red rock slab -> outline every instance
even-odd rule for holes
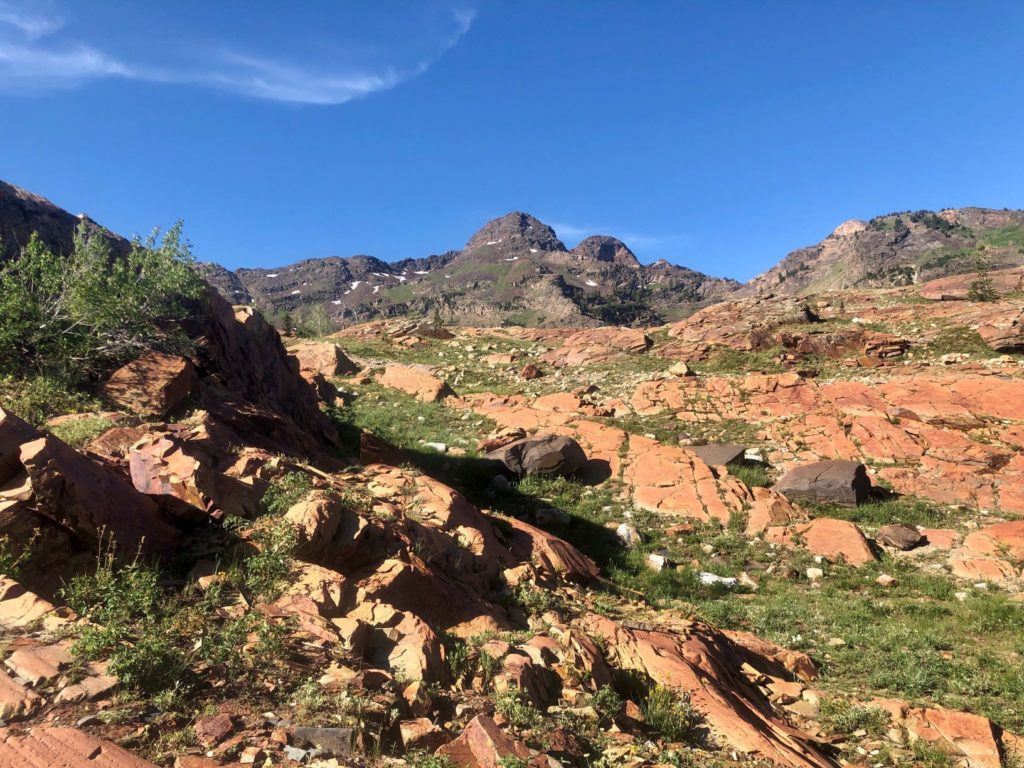
[[[977,557],[960,550],[960,554],[954,553],[950,560],[950,565],[953,575],[959,578],[973,582],[984,581],[1000,584],[1006,584],[1015,580],[1018,576],[1017,570],[1007,561],[995,558]]]
[[[535,410],[574,413],[579,413],[584,406],[583,401],[576,395],[565,391],[542,396],[533,401],[532,406]]]
[[[407,750],[421,750],[432,751],[449,741],[450,737],[427,717],[418,718],[399,721],[399,731],[403,747]]]
[[[31,715],[43,702],[40,696],[14,681],[7,673],[0,670],[0,720],[11,720]],[[0,766],[3,766],[2,757],[0,757]],[[0,755],[2,755],[2,746],[0,746]]]
[[[971,285],[976,279],[976,275],[970,273],[934,279],[918,285],[917,289],[922,297],[934,301],[966,301],[971,289]],[[1000,293],[1008,293],[1020,290],[1022,281],[1024,277],[1024,269],[1017,269],[997,270],[990,273],[989,278],[994,289]]]
[[[557,368],[583,366],[614,359],[627,354],[638,354],[647,350],[651,344],[651,339],[640,330],[636,329],[609,327],[581,330],[566,337],[561,347],[550,351],[541,356],[541,360]]]
[[[726,524],[732,513],[743,509],[747,492],[745,486],[726,475],[722,482],[706,464],[692,454],[677,446],[668,446],[647,438],[631,436],[623,480],[631,492],[634,504],[649,511],[672,513],[704,521],[716,519]]]
[[[924,449],[914,437],[905,430],[894,424],[886,418],[877,416],[863,416],[849,419],[849,436],[854,443],[858,445],[863,456],[876,462],[889,464],[898,463],[902,464],[918,460],[924,454]]]
[[[504,522],[511,528],[510,549],[522,559],[531,561],[541,572],[573,581],[586,582],[599,576],[599,568],[593,561],[567,542],[543,530],[515,518],[502,518]]]
[[[526,760],[530,757],[530,752],[526,745],[503,732],[490,716],[478,715],[471,721],[457,738],[439,748],[435,754],[449,758],[452,763],[460,768],[499,768],[502,764],[502,758],[512,757]]]
[[[910,734],[930,742],[942,744],[963,755],[969,768],[1001,768],[1002,764],[992,725],[988,719],[977,715],[946,709],[913,709],[908,712],[904,724]]]
[[[876,559],[864,535],[859,528],[852,522],[830,518],[817,518],[808,523],[797,524],[785,529],[768,529],[766,536],[767,540],[790,546],[796,546],[799,540],[813,554],[832,560],[843,558],[850,565],[859,566]]]
[[[13,461],[18,461],[31,480],[33,513],[47,517],[76,533],[86,541],[97,541],[101,534],[114,540],[121,551],[133,554],[166,552],[176,545],[180,534],[162,516],[155,503],[139,492],[118,472],[75,451],[52,435],[43,435],[17,417],[0,409],[0,476],[11,469]]]
[[[288,346],[287,351],[296,361],[299,367],[300,374],[308,381],[318,374],[330,377],[350,375],[359,371],[359,367],[350,359],[338,345],[328,342],[305,341],[293,343]]]
[[[951,550],[957,546],[961,540],[961,535],[956,531],[952,529],[943,529],[921,528],[920,531],[925,540],[925,544],[938,549]]]
[[[104,674],[87,676],[78,682],[62,689],[54,699],[55,703],[75,703],[88,700],[94,700],[111,692],[120,683],[116,677]]]
[[[64,727],[43,727],[34,729],[29,734],[17,736],[8,731],[0,730],[0,768],[88,768],[156,768],[153,764],[134,755],[120,747],[74,728]]]
[[[584,481],[599,481],[609,477],[619,478],[622,468],[621,450],[628,437],[627,433],[619,429],[588,420],[578,420],[561,427],[556,427],[551,430],[553,434],[563,434],[575,438],[583,448],[589,463],[583,474]]]
[[[130,475],[135,489],[152,497],[171,496],[196,509],[179,513],[194,517],[199,522],[206,522],[206,513],[226,514],[242,517],[253,517],[259,510],[259,500],[263,489],[225,474],[213,467],[225,466],[229,448],[225,446],[216,446],[207,431],[202,429],[196,433],[151,433],[130,447],[128,456]],[[204,445],[210,452],[200,449],[198,445]],[[220,456],[218,448],[223,450]]]
[[[183,402],[192,390],[197,378],[196,372],[190,361],[182,357],[155,352],[150,352],[120,368],[100,388],[100,395],[125,410],[143,415],[162,416]]]
[[[750,489],[754,499],[747,510],[747,522],[745,530],[746,535],[751,536],[762,533],[769,527],[785,525],[798,518],[804,516],[800,509],[794,505],[781,494],[768,488],[756,487]]]
[[[993,313],[986,320],[977,330],[982,339],[995,351],[1004,353],[1024,351],[1024,310],[1017,308],[1010,308],[1005,311]]]
[[[1024,451],[1020,451],[1003,469],[1000,474],[1004,481],[1000,483],[997,490],[998,502],[997,508],[1006,511],[1024,515]]]
[[[0,628],[9,630],[29,628],[41,620],[46,628],[51,629],[68,622],[73,615],[69,609],[63,608],[58,610],[50,603],[27,590],[19,583],[4,576],[0,576]]]
[[[537,410],[530,407],[525,396],[500,396],[484,394],[468,397],[473,410],[494,420],[500,427],[512,429],[521,429],[531,432],[541,429],[565,425],[575,420],[575,414]]]
[[[1010,378],[987,376],[962,376],[956,379],[943,381],[942,384],[956,401],[960,403],[976,416],[1018,421],[1024,421],[1024,380],[1018,377]]]
[[[399,390],[411,395],[423,402],[436,402],[441,401],[448,397],[454,397],[455,393],[445,381],[433,375],[427,368],[419,366],[388,365],[383,374],[379,378],[379,382],[384,386]]]
[[[833,768],[836,764],[822,752],[814,739],[790,727],[781,716],[776,716],[763,693],[745,679],[739,671],[745,662],[760,668],[771,664],[774,660],[761,658],[737,645],[721,632],[702,622],[694,622],[687,633],[633,629],[628,629],[607,618],[591,615],[586,618],[587,632],[605,637],[612,661],[618,667],[639,672],[660,685],[689,695],[691,703],[704,718],[714,738],[730,749],[753,755],[787,768]]]
[[[782,647],[748,632],[736,630],[723,632],[728,638],[746,650],[763,660],[773,660],[778,662],[790,673],[804,682],[814,681],[818,676],[818,671],[813,661],[807,654]]]
[[[4,662],[5,666],[17,676],[25,680],[34,687],[47,683],[55,679],[68,667],[74,662],[69,652],[70,642],[66,643],[48,646],[37,646],[20,648],[13,653]]]
[[[965,549],[980,555],[1004,556],[1014,560],[1024,560],[1024,520],[1019,520],[995,524],[969,534],[964,540],[963,545]]]

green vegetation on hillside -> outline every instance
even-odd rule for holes
[[[75,234],[73,252],[66,256],[53,253],[35,234],[18,257],[0,264],[0,366],[8,376],[0,385],[7,393],[13,408],[35,422],[50,415],[77,410],[77,401],[84,398],[74,390],[88,385],[120,365],[150,350],[183,351],[189,344],[177,321],[189,315],[204,292],[204,284],[194,269],[189,243],[183,239],[180,221],[160,236],[157,229],[144,241],[136,239],[126,257],[117,257],[104,237],[90,234],[83,224]]]

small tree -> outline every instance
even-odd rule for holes
[[[328,335],[334,328],[334,324],[323,305],[318,304],[302,311],[296,331],[297,335],[318,338]]]
[[[980,246],[976,255],[974,263],[975,271],[975,279],[970,283],[967,296],[970,301],[987,302],[996,301],[999,297],[990,276],[991,265],[984,245]]]
[[[0,265],[0,366],[17,375],[53,375],[73,384],[101,374],[149,350],[182,351],[188,343],[178,324],[204,294],[204,283],[195,271],[189,243],[182,239],[182,223],[178,222],[161,236],[157,229],[144,241],[136,238],[124,258],[113,254],[106,238],[80,225],[75,235],[73,253],[67,257],[56,255],[35,234],[17,258]]]

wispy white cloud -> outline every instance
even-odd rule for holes
[[[687,242],[687,236],[680,234],[673,234],[657,235],[625,231],[615,235],[632,248],[641,249],[660,250],[683,247]]]
[[[596,229],[581,227],[566,223],[559,223],[553,222],[549,224],[555,231],[558,236],[563,239],[572,239],[581,238],[596,233]]]
[[[60,50],[49,50],[28,45],[8,44],[0,41],[0,83],[11,86],[30,85],[49,87],[70,87],[88,79],[100,77],[132,77],[132,71],[119,61],[95,49],[85,46],[76,46]]]
[[[91,79],[118,78],[157,83],[191,85],[215,88],[258,99],[314,105],[336,105],[388,89],[422,74],[457,43],[470,29],[476,14],[475,10],[454,9],[450,12],[455,29],[428,58],[405,67],[389,66],[363,70],[354,68],[341,71],[319,67],[303,62],[261,57],[230,49],[213,50],[205,63],[189,68],[149,63],[130,63],[84,43],[70,44],[41,40],[64,25],[59,17],[20,11],[8,3],[0,2],[0,32],[5,25],[18,31],[22,39],[11,41],[9,35],[0,34],[0,86],[31,88],[73,87]]]
[[[53,33],[64,25],[64,19],[61,15],[41,11],[38,5],[32,10],[27,10],[16,6],[8,2],[0,2],[0,25],[12,27],[31,40]]]
[[[605,225],[583,226],[563,222],[559,223],[550,223],[558,236],[564,240],[577,241],[591,235],[609,235],[617,238],[636,251],[642,251],[659,252],[674,249],[678,250],[687,244],[689,238],[682,234],[655,234],[633,231]]]

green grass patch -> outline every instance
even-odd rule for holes
[[[81,418],[72,419],[50,428],[51,433],[72,447],[80,448],[93,439],[102,434],[114,426],[114,421],[107,416],[90,416]]]
[[[1019,663],[1023,647],[1017,627],[1024,618],[1024,607],[1000,592],[973,592],[963,601],[956,599],[954,584],[945,574],[925,571],[900,559],[859,567],[830,566],[820,589],[808,589],[805,581],[763,577],[758,591],[742,600],[731,598],[698,602],[698,612],[727,627],[746,629],[781,644],[810,654],[822,670],[821,686],[843,696],[880,694],[977,712],[1014,731],[1024,726],[1024,667]],[[897,578],[897,586],[884,589],[873,582],[882,571]],[[829,639],[839,638],[846,644],[834,646]]]
[[[738,479],[749,487],[770,487],[773,483],[769,470],[765,465],[754,462],[735,462],[726,466],[730,475]]]
[[[707,360],[694,362],[691,366],[697,372],[707,374],[747,374],[753,372],[776,373],[785,371],[784,366],[775,359],[786,351],[781,347],[774,347],[769,349],[757,351],[743,351],[730,348],[721,348],[714,351]]]
[[[989,347],[981,336],[976,331],[964,326],[954,326],[942,330],[925,348],[927,354],[937,358],[947,354],[954,354],[958,353],[967,354],[975,358],[993,358],[1000,355]]]
[[[465,450],[468,456],[474,456],[477,441],[496,427],[493,421],[468,411],[455,410],[438,403],[424,403],[407,394],[370,383],[359,388],[343,407],[332,409],[331,414],[349,448],[358,451],[358,430],[366,430],[398,447],[413,453],[424,453],[442,456],[423,444],[429,442],[442,443]]]
[[[57,376],[38,376],[27,378],[0,375],[0,405],[37,427],[44,427],[47,420],[55,416],[100,410],[101,406],[98,400],[82,390],[74,388],[71,384]]]
[[[831,517],[850,521],[871,528],[897,523],[934,528],[952,526],[962,520],[962,514],[951,510],[947,507],[916,498],[903,496],[893,496],[886,498],[871,498],[864,504],[857,506],[844,506],[807,501],[800,504],[815,517]]]

